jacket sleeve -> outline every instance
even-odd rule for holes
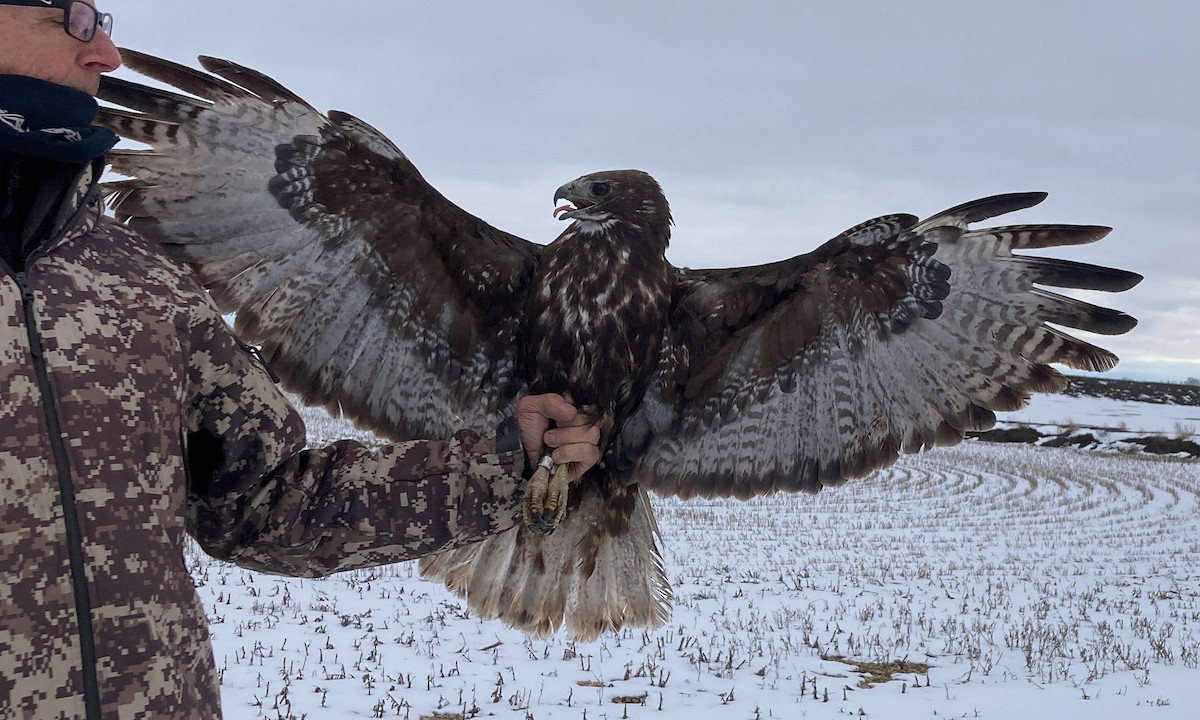
[[[346,439],[321,448],[305,449],[305,425],[258,360],[229,333],[214,306],[195,330],[190,372],[194,389],[187,439],[189,478],[188,528],[204,550],[215,557],[268,573],[310,577],[411,559],[473,542],[515,525],[519,514],[524,456],[515,437],[515,420],[509,419],[500,429],[514,451],[497,453],[495,437],[462,430],[445,440],[422,440],[387,445],[376,450]]]

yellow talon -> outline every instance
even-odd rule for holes
[[[570,463],[556,466],[549,456],[544,456],[527,484],[523,506],[523,519],[527,527],[535,532],[552,533],[566,517],[571,475]]]

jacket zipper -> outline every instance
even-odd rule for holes
[[[63,506],[70,566],[82,659],[82,679],[87,720],[102,720],[94,633],[92,622],[92,610],[85,571],[85,561],[74,488],[70,472],[57,409],[34,312],[34,294],[25,271],[15,273],[15,278],[22,295],[28,337],[44,408]]]

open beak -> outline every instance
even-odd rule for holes
[[[557,204],[561,200],[566,200],[567,202],[561,205],[557,205],[553,212],[556,219],[562,220],[573,219],[575,212],[587,208],[594,204],[585,200],[580,199],[575,191],[574,183],[568,183],[558,188],[554,196],[553,202]]]

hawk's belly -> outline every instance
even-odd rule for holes
[[[669,267],[665,259],[599,239],[576,236],[572,242],[562,242],[545,258],[541,275],[534,282],[523,340],[523,347],[531,392],[570,392],[576,403],[594,405],[612,411],[641,395],[657,363],[670,301]]]

